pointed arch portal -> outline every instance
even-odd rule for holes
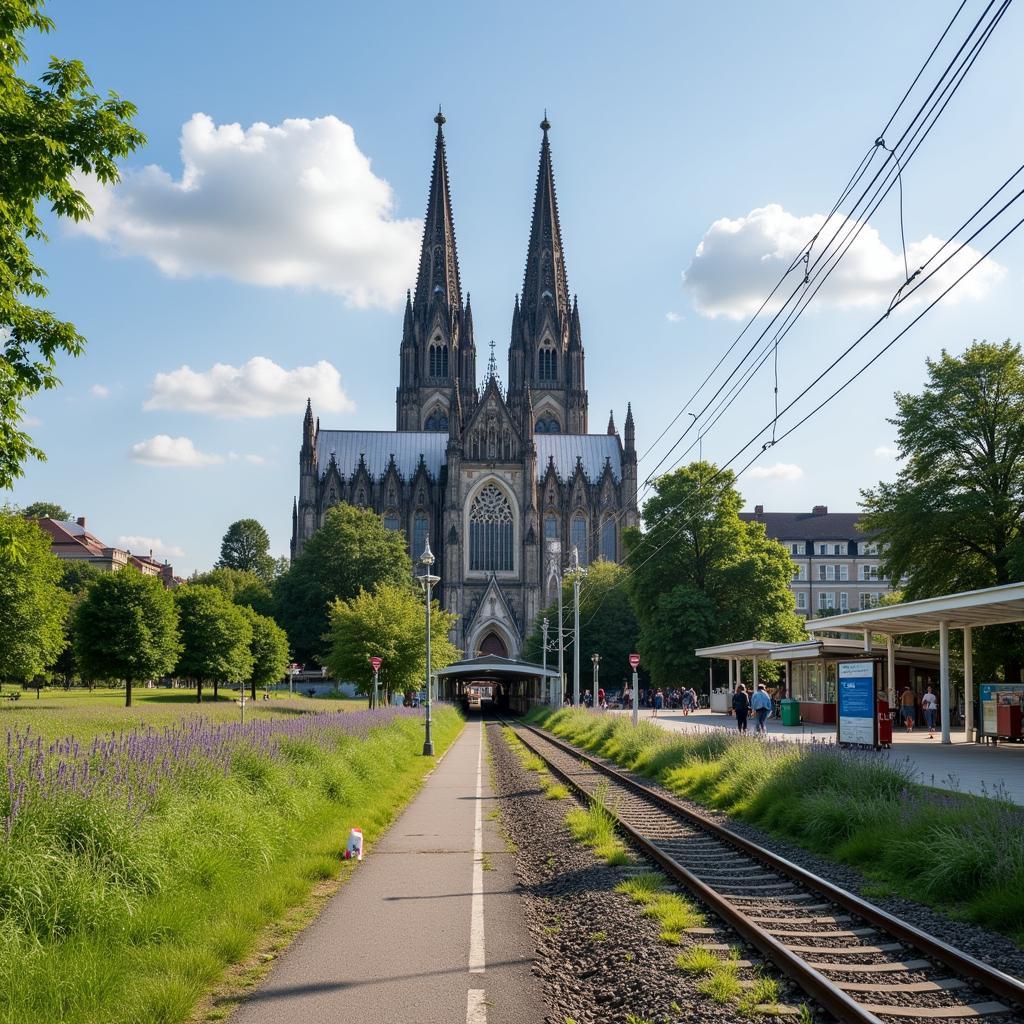
[[[506,644],[500,636],[495,632],[491,630],[483,639],[480,645],[479,652],[480,656],[495,655],[504,658],[508,658],[508,652]]]

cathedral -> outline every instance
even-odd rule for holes
[[[299,494],[293,505],[292,559],[299,555],[331,506],[342,501],[375,510],[387,528],[405,531],[415,568],[428,540],[437,558],[433,570],[442,579],[437,591],[443,607],[458,617],[451,640],[469,657],[491,653],[516,659],[537,615],[555,594],[552,569],[566,566],[574,547],[583,566],[597,559],[616,561],[622,556],[622,530],[637,523],[637,459],[632,411],[628,408],[621,438],[611,416],[605,433],[588,434],[588,402],[581,320],[575,295],[570,300],[555,189],[547,118],[543,119],[539,167],[522,291],[513,304],[506,384],[503,388],[492,351],[482,382],[478,384],[472,311],[468,293],[463,301],[443,129],[445,119],[439,111],[430,189],[415,290],[407,295],[400,349],[395,432],[323,429],[307,402],[299,460]]]

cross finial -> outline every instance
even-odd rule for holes
[[[496,378],[497,376],[497,365],[495,353],[495,341],[491,338],[490,345],[490,354],[488,362],[488,376]]]
[[[546,109],[545,107],[543,120],[540,124],[541,129],[546,133],[551,127],[550,123],[547,117]]]
[[[439,127],[446,123],[446,119],[443,114],[441,108],[440,103],[437,114],[433,120]]]

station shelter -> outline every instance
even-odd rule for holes
[[[435,673],[438,699],[459,703],[469,691],[483,692],[489,689],[491,699],[496,710],[519,714],[538,704],[551,704],[558,687],[558,672],[535,664],[490,654],[457,662]]]
[[[828,637],[814,637],[798,643],[780,643],[752,640],[696,649],[695,655],[709,659],[710,709],[727,714],[730,710],[732,695],[741,679],[744,660],[752,662],[748,678],[755,688],[760,680],[760,664],[766,661],[783,664],[784,669],[779,683],[768,687],[776,698],[788,698],[798,701],[801,721],[828,725],[836,721],[836,684],[839,662],[871,659],[875,664],[876,692],[887,697],[890,707],[894,707],[896,695],[909,686],[919,699],[929,683],[937,689],[939,682],[939,655],[935,649],[873,643],[867,650],[863,641]],[[728,664],[726,686],[714,687],[713,662],[724,659]],[[889,695],[886,688],[890,662],[897,688]]]

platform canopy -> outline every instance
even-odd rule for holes
[[[812,634],[822,632],[862,632],[866,630],[875,633],[894,634],[936,631],[944,622],[947,628],[976,627],[1024,621],[1024,582],[861,610],[807,621],[806,628]]]
[[[526,677],[533,678],[558,678],[557,670],[544,668],[537,664],[506,658],[496,655],[486,655],[475,658],[462,660],[436,672],[436,676],[440,679],[466,677],[474,679],[499,681]]]
[[[784,645],[777,643],[755,640],[747,640],[696,649],[694,653],[697,657],[717,659],[727,659],[734,658],[745,659],[767,657],[777,648]]]

